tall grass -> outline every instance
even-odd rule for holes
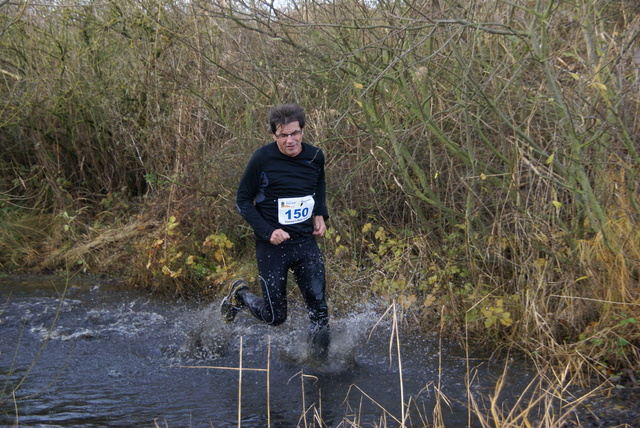
[[[252,234],[235,213],[234,189],[250,152],[268,140],[265,112],[271,104],[294,100],[306,107],[309,118],[306,136],[326,151],[332,228],[323,243],[328,258],[334,308],[356,295],[397,297],[405,320],[436,328],[442,316],[458,340],[501,348],[516,346],[533,357],[569,363],[573,370],[610,376],[624,369],[640,370],[638,195],[638,37],[640,30],[637,4],[622,0],[482,2],[363,2],[355,0],[269,3],[236,1],[202,2],[116,0],[109,2],[58,2],[0,6],[0,110],[2,246],[8,249],[0,258],[3,269],[58,269],[71,263],[88,271],[122,271],[137,285],[173,292],[213,294],[250,259]]]

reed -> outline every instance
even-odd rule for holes
[[[640,32],[637,4],[627,1],[555,2],[551,0],[472,2],[461,7],[451,2],[320,2],[250,3],[232,0],[198,3],[116,0],[107,4],[58,2],[0,5],[0,144],[3,154],[0,164],[0,267],[5,270],[65,269],[70,261],[79,272],[118,272],[136,286],[186,296],[216,296],[233,273],[251,272],[252,234],[235,213],[234,190],[249,154],[269,138],[264,122],[269,105],[292,100],[305,105],[309,118],[305,136],[326,150],[332,230],[322,242],[327,256],[335,310],[357,295],[398,302],[399,321],[437,330],[443,321],[457,342],[500,350],[517,349],[533,358],[571,368],[573,381],[603,380],[640,367],[638,199],[639,76],[636,41]]]
[[[65,302],[65,298],[70,286],[70,282],[74,275],[67,269],[66,274],[63,278],[62,286],[58,288],[56,284],[52,284],[58,295],[58,305],[55,310],[55,315],[52,320],[46,331],[46,335],[35,355],[29,363],[27,368],[19,375],[15,377],[16,367],[22,362],[18,360],[18,352],[21,345],[22,335],[24,332],[24,324],[18,341],[15,345],[15,352],[6,372],[2,372],[4,377],[0,391],[0,406],[13,410],[14,427],[19,427],[20,415],[18,404],[19,400],[30,399],[47,389],[63,374],[71,360],[71,353],[69,353],[68,358],[54,378],[49,384],[44,386],[41,390],[33,392],[29,395],[23,395],[18,400],[17,395],[23,389],[25,384],[33,377],[32,372],[39,362],[50,340]],[[11,295],[8,295],[3,303],[3,307],[10,304]],[[11,415],[11,410],[6,413]]]
[[[466,385],[468,424],[486,427],[545,427],[579,423],[578,410],[586,401],[609,387],[604,383],[592,389],[580,390],[573,387],[581,381],[574,378],[581,373],[569,365],[561,366],[549,363],[538,364],[532,379],[513,400],[505,400],[504,384],[507,378],[513,375],[510,371],[511,356],[507,355],[503,360],[503,370],[489,393],[483,395],[474,388],[478,370],[469,354],[470,346],[466,345],[466,364],[467,370]],[[402,342],[399,315],[394,301],[371,328],[369,338],[384,320],[389,318],[390,329],[389,342],[389,356],[391,362],[395,358],[399,373],[398,392],[401,404],[400,414],[396,415],[378,402],[365,390],[355,384],[351,385],[343,401],[348,404],[354,394],[359,396],[359,407],[354,409],[348,406],[342,422],[335,426],[358,428],[366,425],[362,424],[362,404],[367,401],[377,407],[380,414],[378,426],[419,427],[447,427],[443,413],[443,405],[450,408],[451,402],[441,391],[442,370],[443,338],[446,333],[441,322],[437,383],[425,380],[425,386],[418,396],[427,390],[433,390],[433,409],[430,417],[419,405],[415,397],[406,397],[403,386],[403,371],[401,353]],[[319,391],[318,402],[308,402],[306,395],[306,382],[310,380],[315,383],[319,378],[306,374],[302,370],[291,377],[289,382],[299,377],[301,392],[301,412],[295,427],[329,427],[322,417],[322,391]],[[238,367],[192,366],[173,366],[177,368],[228,370],[238,371],[238,395],[237,426],[242,427],[242,371],[256,371],[265,372],[266,394],[270,397],[270,365],[271,341],[268,342],[266,368],[254,368],[242,367],[243,338],[239,337]],[[414,411],[416,422],[408,415]],[[268,415],[267,426],[272,426]],[[266,413],[270,416],[270,407]]]
[[[267,349],[267,357],[266,368],[252,368],[244,367],[242,362],[243,354],[243,339],[242,335],[239,339],[239,358],[238,367],[202,366],[191,366],[177,365],[172,367],[191,369],[207,369],[238,371],[238,390],[237,413],[237,424],[238,428],[242,427],[242,387],[243,371],[252,371],[263,372],[265,373],[265,377],[267,404],[267,427],[271,427],[271,410],[270,406],[271,390],[270,382],[271,358],[271,337],[268,338]],[[304,391],[304,384],[303,386],[303,393]]]

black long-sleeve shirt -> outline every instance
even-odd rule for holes
[[[326,205],[326,186],[324,170],[325,156],[319,148],[302,142],[302,152],[293,158],[280,152],[275,141],[256,150],[250,160],[240,181],[236,197],[236,203],[240,213],[253,229],[257,240],[269,241],[273,231],[280,228],[289,233],[290,239],[283,243],[292,244],[303,242],[313,237],[313,217],[319,215],[328,218],[328,211]],[[309,218],[299,223],[287,224],[280,224],[278,213],[279,208],[278,201],[288,198],[297,198],[311,196],[314,200],[313,212]]]

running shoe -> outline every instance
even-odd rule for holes
[[[242,290],[248,290],[247,283],[242,279],[236,279],[231,285],[229,293],[222,301],[220,307],[221,313],[224,321],[228,323],[235,321],[236,316],[243,306],[243,301],[238,297],[238,292]]]

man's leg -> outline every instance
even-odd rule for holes
[[[256,257],[261,288],[263,297],[261,298],[245,290],[239,291],[238,296],[256,318],[268,324],[276,326],[282,324],[287,319],[287,305],[286,284],[288,271],[289,259],[287,248],[282,245],[276,246],[269,243],[258,241],[256,245]]]
[[[330,340],[328,307],[326,302],[325,291],[326,285],[324,260],[315,240],[310,240],[300,245],[298,257],[292,267],[294,277],[299,287],[308,310],[310,322],[309,342],[313,356],[320,361],[326,359],[329,350]]]

